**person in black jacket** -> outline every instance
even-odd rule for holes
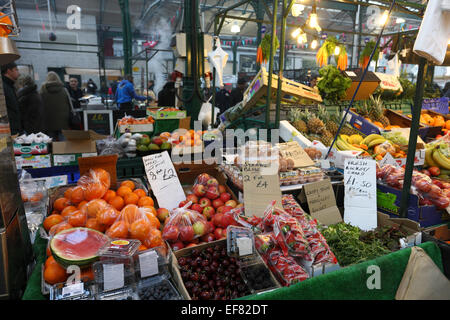
[[[19,71],[15,63],[11,63],[1,66],[1,72],[2,76],[4,93],[6,102],[7,112],[10,125],[11,134],[13,135],[22,133],[23,129],[22,127],[21,116],[19,109],[16,93],[14,85],[20,75]]]
[[[165,84],[163,88],[158,94],[158,106],[165,107],[175,107],[175,83],[172,81],[170,81]]]
[[[81,107],[80,100],[83,96],[83,91],[79,88],[78,83],[78,79],[76,78],[70,78],[69,81],[69,86],[67,86],[68,91],[70,95],[74,109],[78,109]]]
[[[243,94],[245,91],[247,87],[247,81],[243,78],[239,78],[241,79],[238,79],[237,87],[231,91],[230,95],[231,101],[231,106],[234,106],[243,100]]]
[[[92,79],[89,79],[87,85],[87,90],[88,94],[95,95],[97,91],[97,86]]]
[[[17,97],[19,105],[19,109],[21,114],[22,124],[23,128],[27,134],[43,132],[45,130],[43,122],[44,105],[42,99],[40,95],[37,91],[37,86],[34,81],[30,76],[21,76],[18,80],[18,85],[19,89],[17,93]]]

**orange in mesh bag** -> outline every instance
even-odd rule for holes
[[[113,238],[128,238],[140,240],[145,247],[152,248],[163,244],[161,232],[157,228],[159,224],[158,220],[148,208],[140,208],[133,204],[131,204],[124,207],[120,213],[117,219],[106,232],[107,235]]]
[[[99,199],[103,197],[106,193],[110,187],[111,183],[110,174],[106,170],[99,168],[94,169],[90,169],[88,174],[84,175],[78,180],[77,185],[82,187],[84,192],[84,200],[90,201],[95,199]],[[73,190],[72,195],[73,197]]]
[[[91,225],[96,225],[95,221],[99,224],[98,228],[93,228],[95,229],[104,232],[104,230],[115,222],[119,215],[119,211],[118,211],[104,200],[102,199],[95,199],[90,201],[79,210],[84,212],[86,216],[86,224],[88,220]]]

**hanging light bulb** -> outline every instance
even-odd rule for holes
[[[240,27],[237,22],[238,21],[235,21],[231,28],[231,32],[234,33],[239,33],[240,31]]]
[[[297,41],[299,44],[306,43],[307,41],[307,37],[306,33],[303,32],[298,36]]]
[[[304,5],[298,3],[294,3],[292,7],[291,12],[293,17],[297,17],[304,11],[305,7]]]
[[[378,23],[382,26],[386,24],[388,20],[389,16],[389,11],[387,10],[385,10],[380,18],[380,19]]]
[[[322,30],[321,29],[319,25],[318,18],[316,10],[316,6],[314,3],[312,10],[312,11],[309,18],[309,25],[312,29],[313,28]],[[319,30],[317,31],[320,32]]]
[[[301,28],[297,28],[291,33],[293,34],[291,34],[293,38],[296,38],[303,32]]]
[[[318,44],[318,42],[315,38],[311,43],[311,47],[313,50],[317,48]]]
[[[335,55],[339,55],[340,54],[340,50],[341,50],[339,46],[336,46],[334,52]]]

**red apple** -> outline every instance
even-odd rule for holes
[[[199,198],[194,194],[190,194],[186,196],[186,200],[189,201],[193,202],[191,203],[193,204],[197,204],[199,200]]]
[[[203,208],[200,204],[196,203],[197,204],[193,204],[191,208],[191,210],[198,211],[196,212],[201,213],[203,212]]]
[[[229,193],[225,192],[226,193],[220,193],[220,198],[224,203],[225,203],[231,199],[231,195]],[[220,192],[220,190],[218,191]]]
[[[199,202],[199,203],[203,208],[208,206],[212,206],[211,200],[205,197],[204,197],[200,199]]]
[[[432,182],[441,189],[445,188],[444,187],[443,182],[439,180],[435,179],[432,179]]]
[[[201,237],[201,240],[207,242],[211,242],[216,240],[214,234],[212,233],[208,233]]]
[[[450,189],[445,189],[443,192],[443,193],[446,197],[450,198]]]
[[[186,204],[190,201],[185,200],[183,202],[182,200],[179,204],[179,208],[181,208],[185,206],[186,206]],[[191,208],[192,205],[191,204],[188,208],[187,206],[187,209]]]
[[[172,247],[173,251],[177,251],[184,248],[184,244],[180,241],[177,242],[172,245]]]
[[[209,177],[211,178],[207,181],[206,185],[208,189],[209,188],[212,186],[218,189],[219,184],[217,180],[218,179],[216,179],[212,177]]]
[[[189,242],[193,240],[194,238],[194,231],[192,226],[184,225],[179,228],[180,230],[180,240],[184,242]]]
[[[164,208],[161,208],[157,209],[157,218],[161,221],[159,222],[164,223],[167,218],[168,218],[170,214],[169,210],[168,210]]]
[[[436,199],[442,196],[442,193],[440,187],[436,185],[431,185],[431,188],[429,192],[428,191],[428,196],[433,199]]]
[[[226,206],[228,206],[234,208],[237,206],[237,202],[234,200],[230,200],[226,202],[225,205]]]
[[[224,214],[222,218],[221,224],[221,228],[222,227],[225,229],[230,225],[234,224],[235,221],[232,215],[228,214]]]
[[[196,195],[198,197],[203,197],[206,193],[206,187],[204,185],[200,184],[196,184],[193,189],[194,195]]]
[[[195,235],[202,236],[206,233],[207,228],[205,222],[201,221],[198,221],[193,224],[193,227]]]
[[[213,221],[208,221],[206,224],[207,228],[207,232],[209,233],[213,233],[215,229],[215,227],[213,223],[211,222]]]
[[[219,198],[212,201],[213,208],[214,207],[216,209],[220,207],[225,205],[225,203]]]
[[[221,228],[216,228],[214,232],[215,239],[218,240],[222,239],[223,237],[223,229]]]
[[[225,205],[226,206],[219,207],[216,211],[216,213],[220,213],[225,214],[227,212],[231,211],[233,208],[229,206]]]
[[[213,207],[209,206],[205,207],[204,206],[202,213],[205,217],[207,220],[211,220],[212,217],[215,213],[215,209]]]
[[[177,226],[173,225],[169,225],[165,227],[164,227],[162,235],[163,239],[166,240],[175,242],[178,238],[180,232]]]
[[[218,190],[219,188],[219,193],[221,194],[227,192],[227,190],[225,186],[223,185],[219,185]]]
[[[210,178],[211,178],[209,174],[205,173],[201,174],[197,177],[197,183],[202,185],[206,186],[207,183]]]
[[[438,210],[442,210],[447,208],[449,206],[450,202],[448,198],[444,196],[442,196],[432,200],[434,205],[435,205]]]
[[[431,174],[428,170],[424,169],[423,168],[422,173],[428,176],[431,176]]]
[[[216,213],[212,218],[211,222],[215,225],[213,226],[220,227],[221,223],[222,223],[222,219],[223,215],[222,213]]]
[[[220,195],[217,187],[212,186],[208,188],[206,192],[206,197],[212,200],[217,199]]]

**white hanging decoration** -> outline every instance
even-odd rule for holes
[[[208,53],[208,57],[210,65],[211,65],[211,69],[215,68],[217,73],[216,76],[216,83],[219,87],[223,87],[223,71],[226,65],[229,55],[221,48],[220,41],[220,40],[217,36],[216,41],[216,48],[215,50]]]

